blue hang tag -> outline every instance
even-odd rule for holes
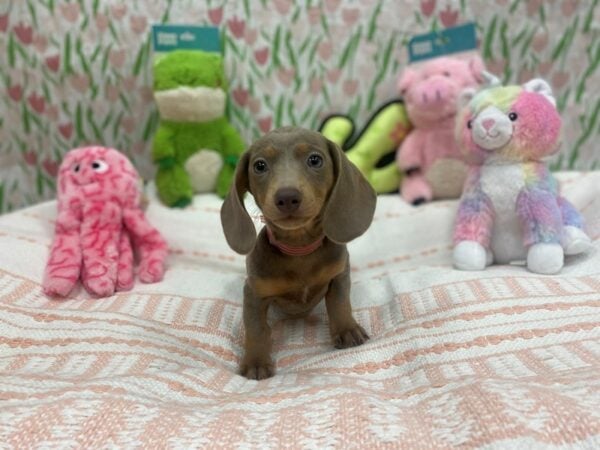
[[[476,50],[477,46],[476,31],[475,24],[471,22],[463,25],[445,29],[440,31],[415,36],[410,40],[408,45],[409,55],[409,62],[412,63],[441,56],[457,53]]]
[[[155,53],[164,53],[176,50],[201,50],[211,52],[221,52],[219,28],[202,26],[186,25],[156,24],[152,26],[152,36],[153,48]]]

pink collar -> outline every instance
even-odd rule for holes
[[[317,250],[323,244],[324,236],[320,236],[317,240],[312,243],[305,246],[291,246],[280,242],[276,240],[270,228],[267,225],[266,230],[267,234],[270,244],[277,248],[278,250],[287,255],[292,256],[305,256],[310,254]]]

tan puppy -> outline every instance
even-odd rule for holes
[[[336,349],[360,345],[368,339],[368,335],[352,316],[350,297],[349,257],[345,244],[364,233],[371,223],[376,203],[376,194],[361,174],[346,157],[339,147],[316,132],[294,127],[284,127],[271,132],[259,139],[243,154],[236,170],[235,181],[221,209],[221,221],[228,244],[238,253],[247,255],[247,276],[244,288],[243,318],[245,329],[245,353],[241,363],[240,373],[250,379],[263,379],[274,375],[274,365],[271,358],[271,330],[267,321],[267,312],[271,304],[275,304],[288,314],[299,317],[308,314],[321,299],[325,297],[331,335]],[[264,216],[266,225],[256,238],[255,227],[243,204],[243,195],[248,191],[253,195]]]

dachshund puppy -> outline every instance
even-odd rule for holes
[[[350,297],[350,275],[349,256],[345,244],[364,233],[371,223],[376,205],[376,194],[367,181],[347,158],[339,147],[316,132],[294,127],[285,127],[270,132],[255,142],[242,156],[236,170],[235,180],[221,210],[221,221],[227,242],[234,251],[246,255],[247,276],[244,287],[243,318],[245,329],[245,353],[241,362],[240,373],[250,379],[264,379],[274,375],[274,365],[271,358],[271,330],[267,321],[268,308],[273,304],[292,316],[301,317],[306,315],[325,297],[331,335],[335,348],[345,348],[363,344],[369,336],[352,316]],[[257,237],[254,225],[242,202],[245,192],[250,192],[261,210],[266,224]]]

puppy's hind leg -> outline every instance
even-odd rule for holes
[[[345,271],[333,279],[325,296],[327,312],[329,319],[330,331],[335,348],[341,349],[361,345],[370,338],[365,331],[356,321],[352,315],[352,309],[349,296],[350,292],[350,286],[349,265]]]
[[[267,300],[256,297],[247,282],[244,287],[243,319],[245,330],[244,355],[240,365],[240,374],[249,379],[259,380],[271,377],[275,374],[274,365],[270,356],[272,344],[271,337],[271,329],[267,321],[267,314],[269,304]]]

